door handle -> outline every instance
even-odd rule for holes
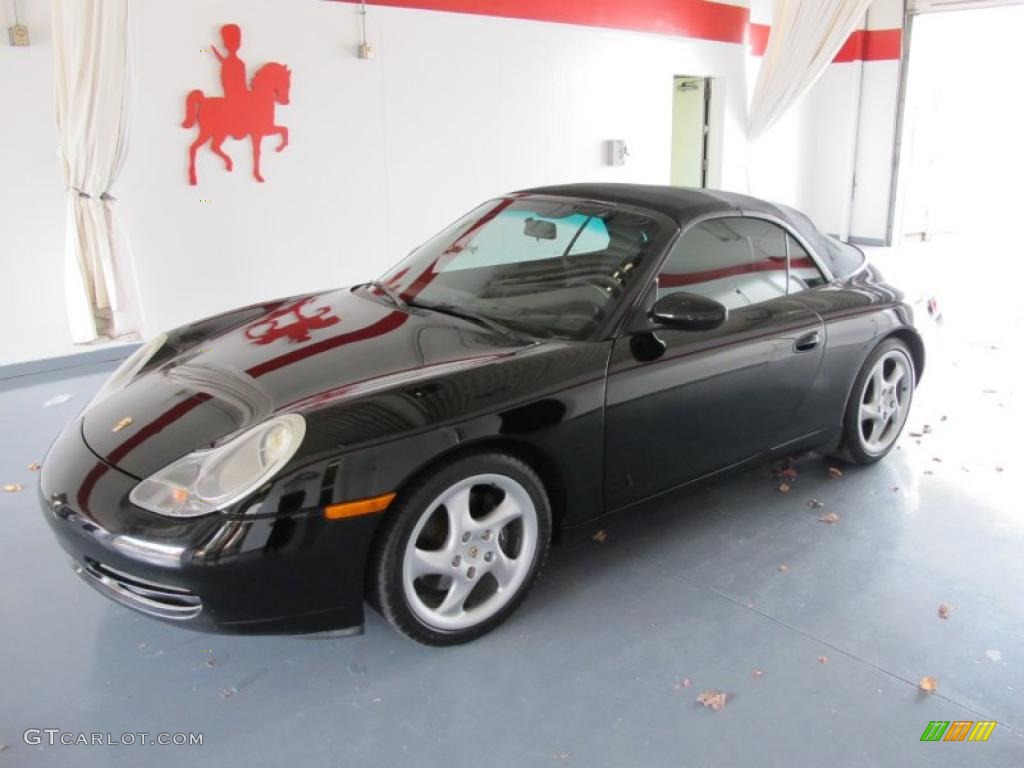
[[[794,343],[794,350],[797,352],[803,352],[815,349],[819,344],[821,340],[821,336],[819,331],[813,331],[798,338]]]

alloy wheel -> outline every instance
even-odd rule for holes
[[[422,622],[436,629],[453,631],[473,627],[494,615],[514,597],[528,577],[538,546],[538,515],[531,496],[519,482],[505,475],[481,474],[459,481],[440,494],[421,514],[406,544],[402,568],[402,584],[407,605]]]
[[[887,352],[877,360],[865,382],[860,396],[858,412],[858,431],[862,448],[871,455],[877,455],[887,451],[897,438],[908,416],[913,384],[913,375],[910,362],[902,351],[894,349]]]

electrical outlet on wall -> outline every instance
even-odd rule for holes
[[[15,46],[30,46],[29,30],[27,26],[19,23],[8,28],[10,45]]]
[[[606,140],[606,152],[607,164],[615,166],[624,165],[629,154],[625,141],[621,139]]]

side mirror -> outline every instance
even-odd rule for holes
[[[727,319],[727,308],[715,300],[696,294],[684,292],[674,292],[656,301],[650,312],[650,318],[655,322],[666,327],[694,331],[715,329]]]

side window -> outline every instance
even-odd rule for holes
[[[729,217],[705,221],[690,229],[675,247],[658,277],[658,297],[677,291],[685,291],[706,296],[721,303],[731,310],[754,305],[809,288],[824,282],[814,262],[804,249],[781,227],[769,221],[751,217]]]
[[[817,265],[800,243],[787,233],[787,238],[789,242],[790,274],[789,293],[792,294],[824,284],[826,281]]]
[[[680,290],[695,293],[714,299],[732,310],[756,304],[786,295],[786,233],[780,228],[768,221],[739,217],[706,220],[690,229],[676,245],[658,277],[658,297]]]

